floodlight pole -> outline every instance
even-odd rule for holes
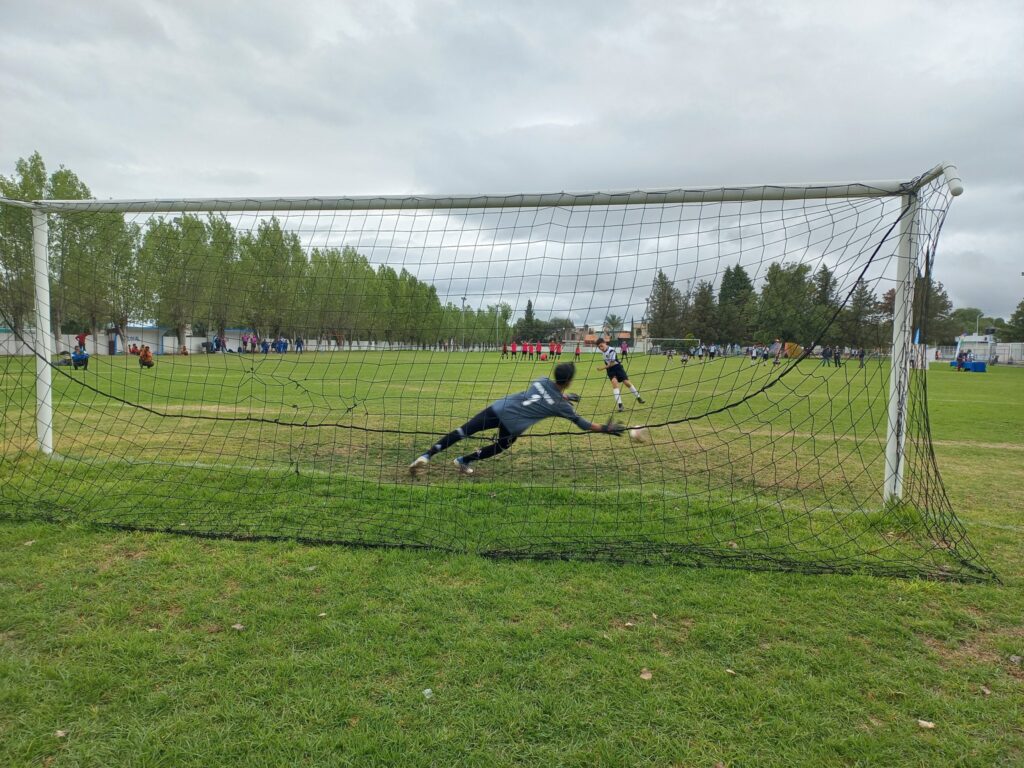
[[[53,454],[53,416],[52,403],[51,360],[54,353],[50,319],[51,314],[49,276],[48,245],[48,221],[46,212],[38,209],[32,209],[33,266],[35,305],[35,330],[37,421],[37,438],[40,451],[47,455]]]
[[[915,240],[917,209],[917,195],[902,196],[903,216],[901,220],[897,255],[897,272],[894,301],[891,364],[888,409],[884,497],[885,501],[898,500],[902,495],[910,368],[910,346],[912,338],[913,303],[917,253]]]

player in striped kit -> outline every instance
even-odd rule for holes
[[[618,411],[623,411],[624,407],[620,392],[620,385],[624,385],[629,388],[636,398],[638,403],[642,404],[645,402],[638,390],[630,381],[627,373],[619,360],[616,352],[603,337],[597,340],[597,345],[603,356],[604,364],[601,369],[605,371],[612,384],[612,389]]]

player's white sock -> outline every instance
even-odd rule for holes
[[[620,388],[613,388],[613,394],[617,405],[623,405],[620,392]]]
[[[638,389],[634,386],[630,384],[630,389],[633,395],[637,397],[639,397],[639,393]]]

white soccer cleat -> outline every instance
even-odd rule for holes
[[[460,473],[464,475],[470,475],[474,473],[473,468],[468,464],[464,463],[461,457],[454,460],[454,463],[457,467]]]
[[[417,457],[409,466],[409,471],[410,475],[415,476],[429,464],[430,458],[426,453]]]

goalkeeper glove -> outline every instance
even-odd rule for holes
[[[574,393],[568,393],[564,395],[564,399],[570,402],[580,402],[581,398],[580,394]]]
[[[626,431],[626,427],[620,423],[610,422],[603,426],[603,431],[614,436],[621,436]]]

